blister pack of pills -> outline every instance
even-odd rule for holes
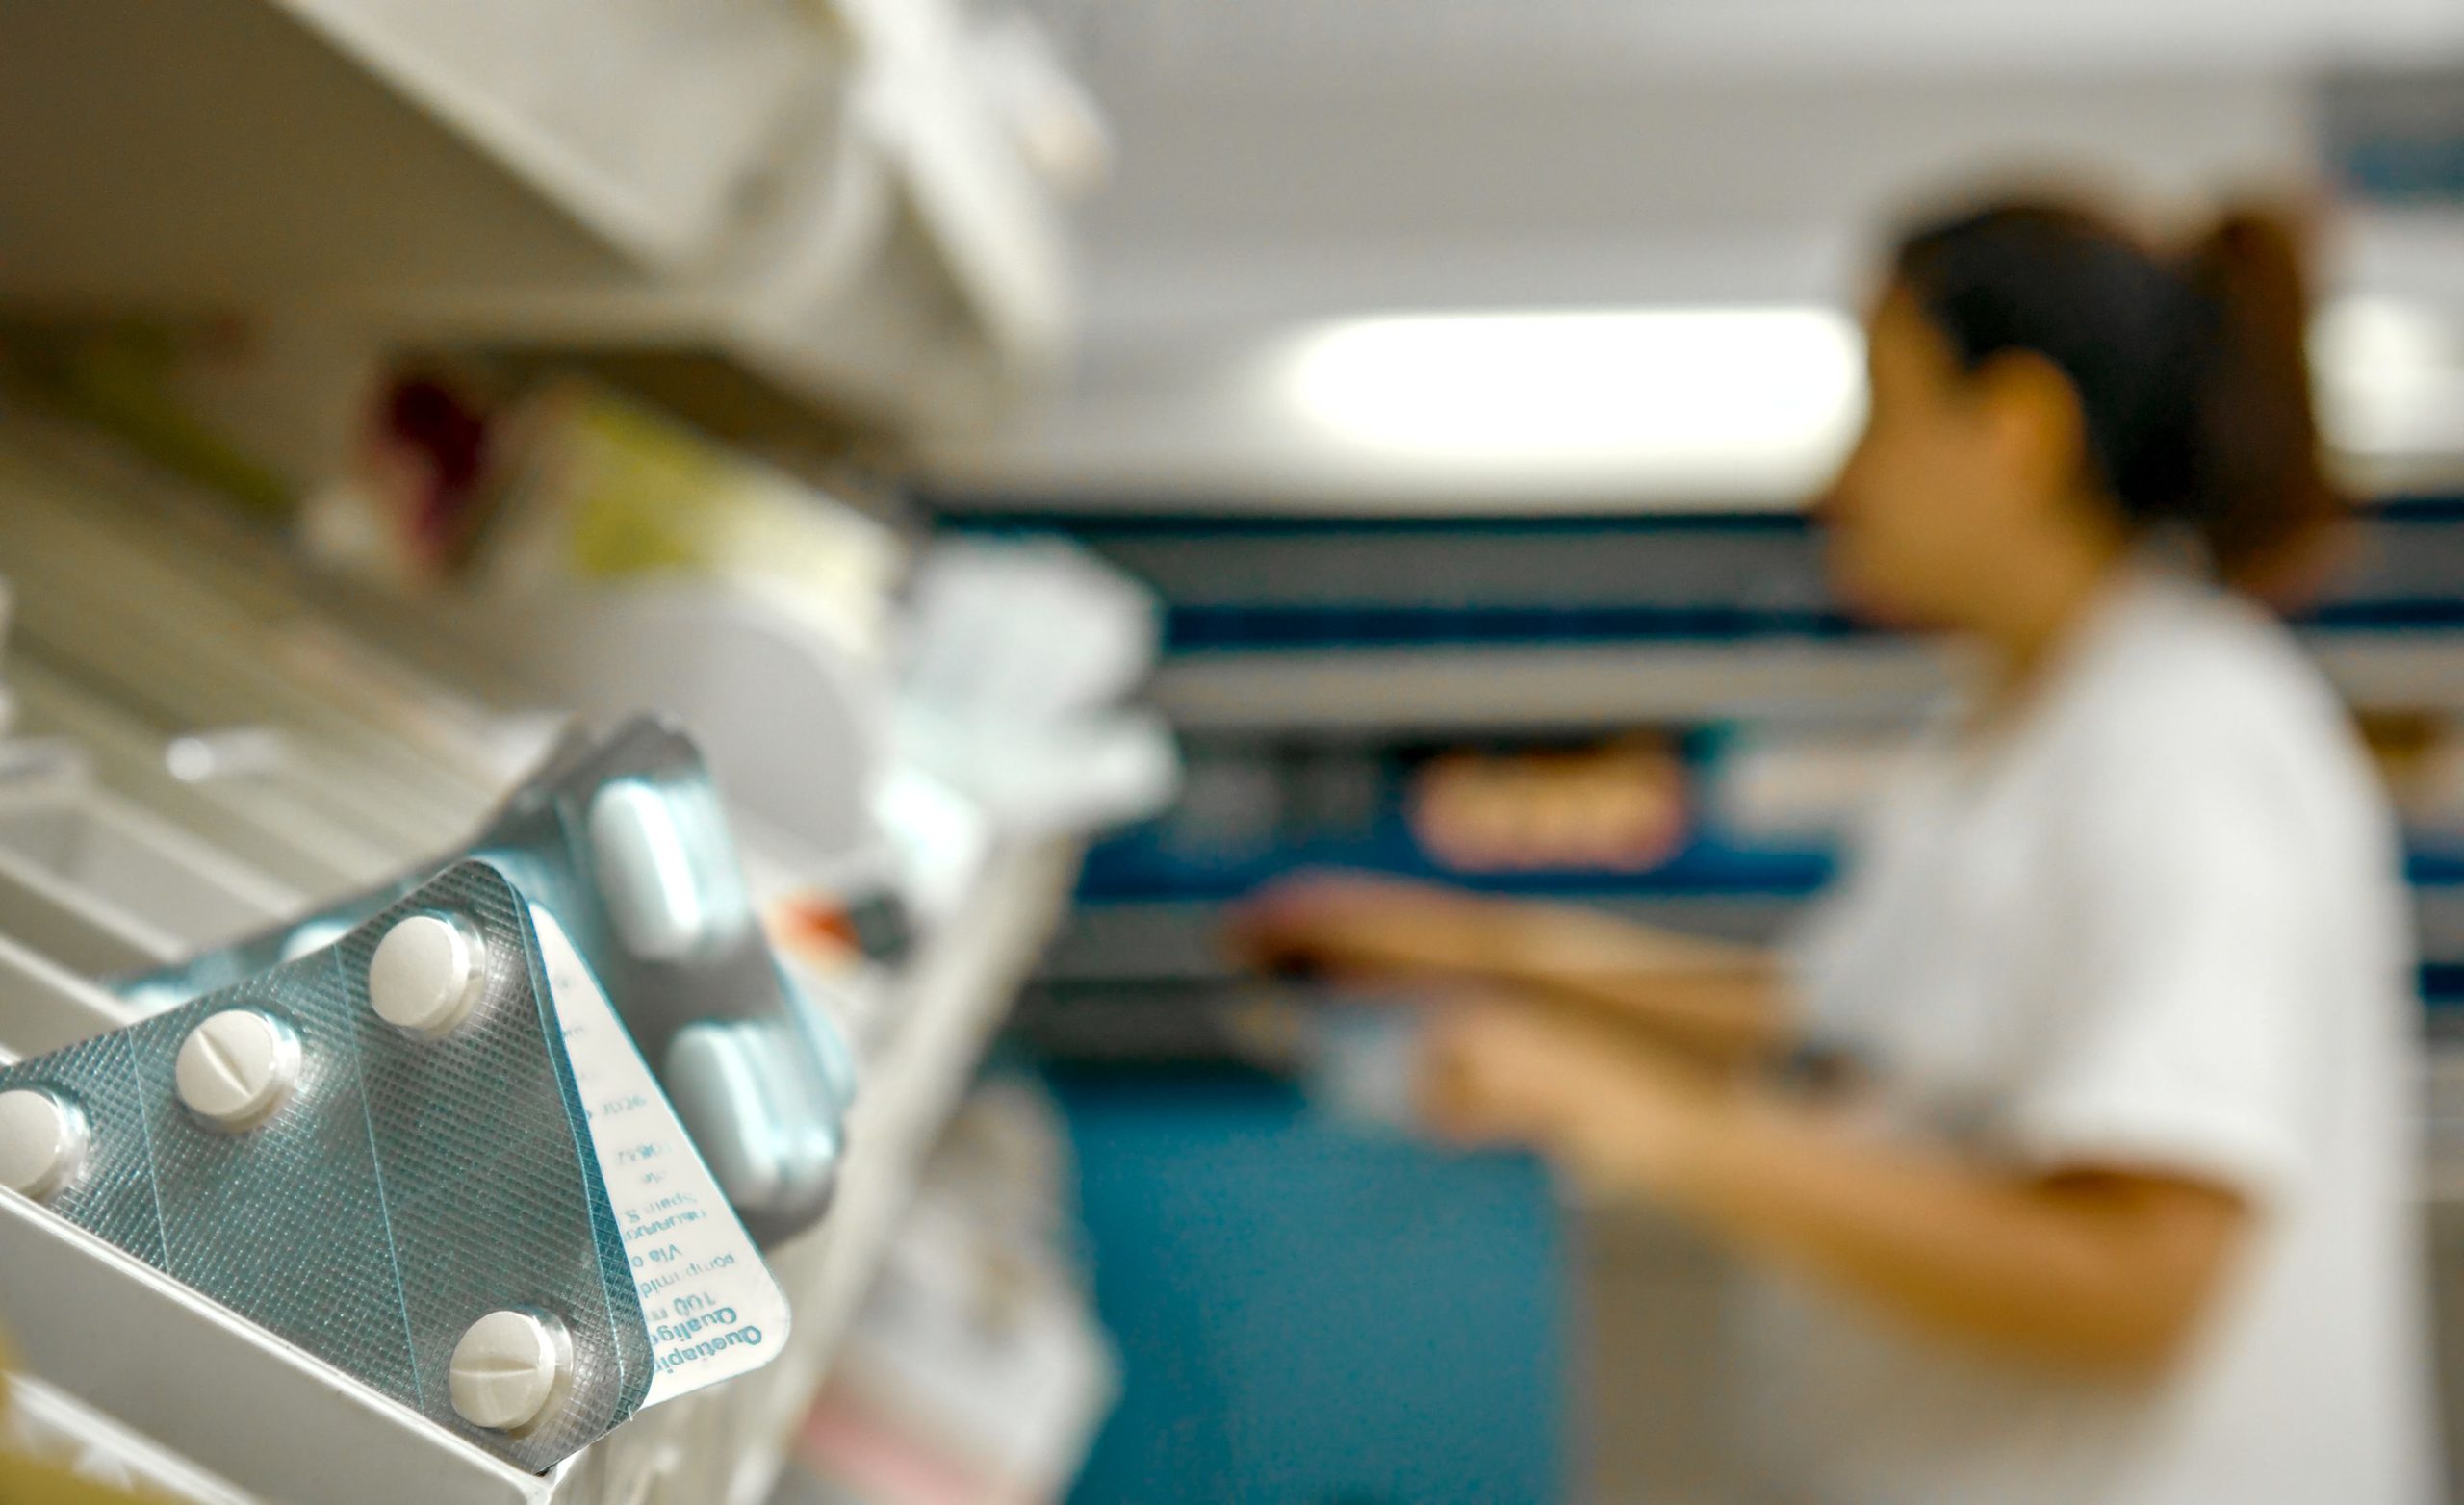
[[[542,1472],[641,1409],[765,1363],[788,1327],[784,1299],[562,925],[496,863],[466,859],[400,897],[326,945],[115,1033],[0,1069],[0,1183],[516,1465]]]
[[[571,737],[506,799],[463,853],[497,864],[529,899],[554,917],[606,993],[744,1224],[766,1245],[809,1226],[826,1211],[843,1147],[845,1110],[855,1091],[854,1057],[838,1025],[783,973],[752,906],[720,798],[698,750],[683,732],[658,718],[641,717],[602,735]],[[330,942],[453,859],[448,856],[374,892],[162,969],[112,980],[116,992],[147,1007],[162,1008],[235,982]]]

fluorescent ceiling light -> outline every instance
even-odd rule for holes
[[[1343,321],[1308,329],[1280,345],[1270,370],[1274,397],[1312,433],[1359,462],[1390,469],[1540,482],[1555,477],[1689,485],[1719,481],[1811,489],[1854,440],[1865,403],[1861,332],[1849,316],[1829,307],[1802,305],[1401,315]],[[2439,310],[2383,296],[2349,295],[2327,305],[2314,322],[2311,344],[2329,440],[2348,452],[2451,451],[2464,446],[2464,340]]]
[[[2339,380],[2408,380],[2453,365],[2454,353],[2451,332],[2436,313],[2418,304],[2390,297],[2357,294],[2339,298],[2319,313],[2310,333],[2310,354],[2323,374]]]
[[[2324,427],[2341,449],[2363,455],[2452,452],[2464,442],[2464,364],[2453,325],[2435,308],[2382,296],[2349,295],[2325,307],[2314,321],[2309,341]]]
[[[1342,322],[1308,331],[1288,344],[1276,369],[1280,393],[1306,423],[1347,446],[1390,458],[1521,467],[1661,466],[1689,471],[1734,462],[1820,461],[1851,440],[1862,410],[1861,344],[1855,322],[1835,310],[1808,306],[1395,316]]]

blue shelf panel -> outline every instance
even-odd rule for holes
[[[1172,606],[1166,613],[1164,640],[1167,653],[1361,650],[1405,648],[1594,647],[1673,645],[1719,645],[1770,640],[1816,642],[1887,638],[1835,611],[1758,611],[1744,607],[1557,606],[1539,605],[1399,607],[1373,602],[1339,602],[1305,606]],[[2298,626],[2321,633],[2464,633],[2464,598],[2333,601],[2297,619]]]
[[[1663,643],[1716,644],[1775,637],[1827,640],[1871,635],[1837,613],[1757,612],[1741,608],[1591,607],[1527,606],[1413,608],[1363,604],[1302,607],[1174,607],[1166,616],[1165,648],[1168,653],[1450,647],[1502,647]]]
[[[1077,897],[1085,903],[1223,900],[1238,896],[1272,880],[1314,869],[1344,869],[1451,883],[1483,891],[1612,900],[1683,896],[1718,896],[1801,899],[1812,897],[1835,874],[1837,855],[1828,849],[1735,847],[1711,836],[1696,840],[1667,861],[1647,871],[1629,873],[1568,870],[1471,874],[1454,871],[1386,840],[1308,842],[1263,853],[1213,861],[1159,853],[1131,835],[1103,842],[1091,851],[1082,872]],[[2447,849],[2413,851],[2406,859],[2406,878],[2416,891],[2464,891],[2464,853]]]
[[[1068,536],[1154,585],[1167,604],[1167,648],[1173,652],[1731,642],[1769,638],[1832,640],[1862,634],[1826,595],[1815,526],[1803,514],[1759,512],[1612,517],[1345,519],[1201,515],[1125,515],[1028,509],[949,516],[950,530],[978,537]],[[2307,624],[2339,631],[2464,631],[2464,497],[2392,497],[2364,511],[2364,538],[2345,581]]]
[[[1291,1087],[1235,1072],[1103,1073],[1055,1072],[1052,1083],[1068,1120],[1099,1314],[1120,1346],[1125,1395],[1095,1445],[1071,1505],[1547,1505],[1569,1495],[1567,1379],[1578,1319],[1558,1203],[1540,1166],[1516,1157],[1450,1155],[1317,1116]]]
[[[1536,870],[1525,872],[1468,874],[1444,867],[1395,836],[1312,841],[1251,854],[1208,857],[1161,850],[1133,834],[1097,845],[1082,869],[1078,894],[1081,902],[1219,901],[1234,898],[1274,879],[1312,869],[1349,869],[1455,884],[1502,893],[1589,898],[1716,896],[1805,898],[1818,891],[1834,874],[1835,858],[1828,851],[1741,848],[1706,837],[1691,842],[1669,860],[1647,871],[1614,874],[1589,870]]]

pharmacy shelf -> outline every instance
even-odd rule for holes
[[[803,88],[824,75],[834,62],[830,38],[797,0],[690,7],[653,0],[272,0],[285,12],[601,235],[648,263],[675,266],[717,236]]]
[[[11,752],[0,806],[0,1058],[51,1051],[128,1021],[128,1006],[87,980],[179,952],[230,924],[323,901],[450,848],[535,755],[536,691],[494,682],[505,665],[401,655],[390,632],[355,633],[258,540],[10,442],[0,435],[0,550],[17,584],[8,655],[0,664],[21,712]],[[774,1269],[795,1311],[790,1332],[768,1367],[638,1416],[545,1476],[526,1475],[23,1199],[0,1193],[0,1317],[31,1371],[70,1400],[266,1501],[348,1498],[375,1505],[695,1505],[762,1499],[878,1266],[924,1160],[1069,895],[1079,859],[1070,841],[997,842],[961,905],[919,940],[846,1021],[863,1060],[835,1206],[821,1226],[773,1252]],[[188,738],[270,739],[267,766],[186,778],[171,752]],[[740,820],[748,869],[810,876],[779,832]]]
[[[838,66],[829,34],[797,0],[693,8],[657,0],[97,0],[92,5],[12,7],[0,20],[0,121],[30,148],[0,166],[0,189],[12,212],[11,284],[68,295],[196,294],[576,272],[595,266],[674,268],[714,242],[803,96]]]
[[[637,1417],[544,1477],[515,1470],[30,1203],[0,1193],[0,1315],[33,1374],[199,1467],[268,1500],[347,1497],[376,1505],[572,1505],[622,1499],[631,1505],[752,1505],[767,1496],[794,1433],[877,1269],[929,1147],[951,1112],[1067,894],[1076,853],[1063,842],[1016,846],[995,854],[968,904],[917,950],[893,987],[893,1030],[865,1069],[836,1206],[821,1227],[774,1254],[774,1270],[795,1308],[791,1336],[766,1368]]]
[[[403,341],[612,362],[668,406],[723,433],[764,405],[808,405],[858,423],[897,430],[966,426],[989,414],[1013,388],[1046,377],[1062,359],[1071,320],[1065,229],[997,137],[978,138],[983,153],[902,158],[896,138],[858,117],[806,141],[778,165],[766,203],[724,248],[675,274],[649,279],[620,268],[576,273],[544,285],[445,286],[398,291],[348,312]],[[941,201],[993,207],[951,219],[933,215]]]
[[[1177,727],[1187,732],[1326,732],[1389,735],[1473,730],[1531,730],[1758,717],[1839,718],[1912,715],[1944,688],[1948,674],[1937,654],[1903,642],[1860,641],[1208,652],[1169,659],[1157,676],[1151,699]]]
[[[1245,975],[1225,953],[1220,934],[1225,906],[1220,899],[1162,898],[1081,904],[1065,921],[1038,976],[1039,983],[1054,987],[1133,987],[1156,984],[1211,985],[1232,982]],[[1663,895],[1569,895],[1586,906],[1692,932],[1756,943],[1773,940],[1803,905],[1803,896],[1767,894],[1734,895],[1675,893]]]
[[[1253,888],[1296,872],[1345,868],[1392,873],[1407,880],[1470,883],[1508,897],[1572,904],[1653,924],[1756,944],[1771,942],[1829,880],[1834,860],[1815,846],[1742,857],[1733,849],[1720,861],[1682,856],[1658,872],[1633,875],[1569,872],[1489,876],[1484,879],[1392,865],[1391,855],[1364,850],[1306,849],[1261,860],[1252,856],[1194,883],[1163,880],[1142,889],[1116,870],[1107,881],[1088,883],[1040,971],[1040,980],[1057,984],[1124,985],[1142,982],[1213,982],[1239,974],[1219,939],[1224,905]],[[2409,865],[2418,951],[2424,961],[2439,969],[2464,968],[2464,866],[2436,847],[2417,849]],[[1090,877],[1102,874],[1107,862],[1100,850],[1089,867]]]
[[[1373,735],[1578,729],[1732,720],[1839,722],[1904,720],[1921,711],[1953,685],[1952,664],[1944,651],[1901,639],[1846,638],[1600,645],[1210,651],[1168,660],[1153,686],[1152,701],[1183,731]],[[2331,677],[2355,704],[2464,712],[2464,634],[2451,629],[2405,632],[2319,631],[2309,639]]]
[[[333,428],[328,406],[392,346],[448,341],[493,349],[622,358],[726,373],[677,384],[688,391],[755,389],[761,410],[818,408],[832,421],[897,432],[962,421],[1057,363],[1070,319],[1065,234],[1048,194],[969,65],[967,38],[951,4],[917,5],[936,24],[896,27],[889,46],[814,0],[98,0],[91,5],[10,7],[0,14],[0,135],[28,145],[0,166],[0,299],[35,314],[244,312],[314,337],[259,343],[301,367],[261,379],[248,400],[296,406],[261,420],[270,429]]]
[[[733,1383],[680,1399],[610,1434],[559,1475],[551,1498],[557,1501],[629,1500],[753,1505],[768,1497],[797,1428],[824,1379],[911,1197],[923,1161],[954,1109],[1065,902],[1077,858],[1073,846],[1050,843],[1011,848],[996,855],[971,901],[915,954],[893,992],[890,1040],[866,1068],[850,1125],[851,1152],[831,1214],[816,1230],[772,1253],[772,1269],[794,1305],[793,1329],[783,1352],[768,1365]]]

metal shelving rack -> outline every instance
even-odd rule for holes
[[[17,722],[0,758],[0,1057],[39,1053],[130,1020],[131,1007],[84,980],[347,891],[375,864],[408,865],[455,841],[491,800],[522,739],[496,739],[510,686],[434,683],[337,625],[291,588],[273,552],[99,486],[0,433],[0,574],[24,582],[0,679],[10,682]],[[772,1251],[772,1267],[795,1309],[792,1336],[767,1367],[639,1416],[542,1477],[523,1473],[23,1199],[0,1192],[0,1319],[34,1382],[19,1389],[20,1428],[172,1495],[202,1502],[352,1500],[372,1505],[753,1504],[767,1495],[907,1202],[918,1167],[1066,899],[1077,859],[1070,841],[997,840],[959,912],[924,934],[861,1017],[845,1020],[865,1059],[837,1201],[820,1227]],[[167,772],[166,752],[184,734],[212,736],[239,727],[278,727],[288,757],[280,770],[192,783]],[[794,859],[748,829],[748,861],[793,870]],[[325,839],[346,829],[355,838],[344,859],[321,860]]]

